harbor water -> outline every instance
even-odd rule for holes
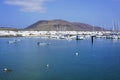
[[[8,44],[8,41],[18,39],[16,38],[0,38],[0,80],[120,80],[120,40],[102,39],[94,39],[93,45],[91,42],[91,39],[81,40],[70,40],[72,41],[64,40],[53,40],[49,39],[33,38],[18,38],[22,40],[12,44]],[[49,45],[37,45],[37,42],[40,42],[49,43]],[[7,72],[4,71],[4,68],[8,68],[12,70],[13,71]]]

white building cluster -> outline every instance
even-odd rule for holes
[[[95,32],[89,31],[0,31],[0,36],[23,36],[27,37],[28,36],[41,36],[54,35],[93,35],[93,34],[97,35],[110,34],[110,31],[103,31],[105,32],[101,31],[93,31]]]
[[[71,40],[76,39],[80,39],[78,40],[84,39],[91,38],[89,37],[96,36],[94,37],[99,38],[114,39],[120,39],[120,32],[105,31],[8,31],[4,30],[6,31],[0,31],[0,37],[39,37],[44,38],[59,39],[67,39],[67,40],[71,39],[69,40],[73,39]]]

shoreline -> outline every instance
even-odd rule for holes
[[[78,38],[79,39],[92,38],[90,37],[94,36],[98,38],[102,38],[113,39],[120,39],[120,32],[105,31],[0,31],[0,38],[5,37],[3,38],[7,38],[11,37],[9,38],[14,37],[36,37],[47,38],[62,39],[74,39]]]
[[[34,36],[47,35],[57,35],[61,34],[65,35],[69,34],[67,35],[78,35],[76,34],[81,35],[88,35],[95,34],[100,35],[105,34],[109,34],[112,32],[110,31],[9,31],[11,30],[7,31],[6,30],[4,31],[0,31],[0,36],[32,36],[30,35]]]

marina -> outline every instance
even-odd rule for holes
[[[120,80],[120,0],[0,0],[0,58],[0,80]]]

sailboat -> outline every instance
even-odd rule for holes
[[[113,22],[113,26],[111,32],[111,34],[105,38],[109,39],[119,39],[119,37],[116,30],[116,25],[114,20]]]

